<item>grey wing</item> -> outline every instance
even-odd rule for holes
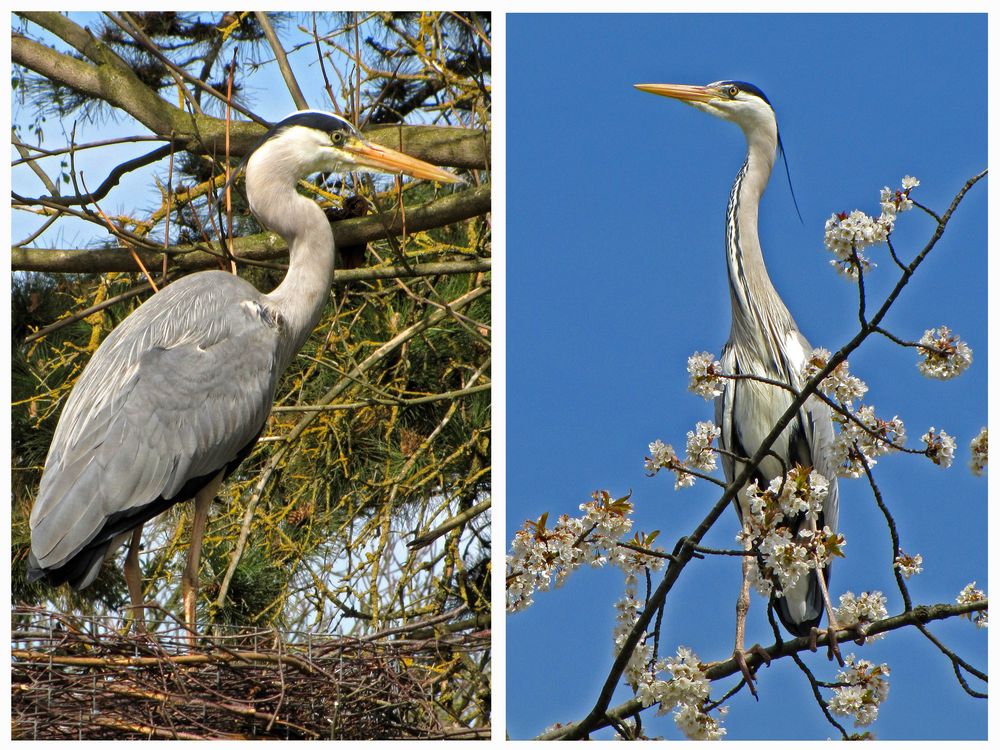
[[[790,443],[789,460],[811,467],[829,479],[829,489],[818,524],[820,528],[827,526],[834,532],[838,529],[839,511],[839,494],[836,472],[832,457],[834,433],[830,409],[825,403],[814,397],[807,400],[799,411],[798,426]],[[812,571],[793,587],[785,591],[785,596],[777,601],[777,613],[789,631],[797,635],[805,635],[821,620],[824,607],[823,599],[816,571]],[[789,368],[794,384],[800,388],[804,385],[799,376],[805,356],[789,361]],[[797,345],[788,351],[808,353],[811,349],[808,343],[797,330],[791,333],[795,338]],[[824,579],[829,586],[831,567],[829,563],[823,570]],[[806,522],[802,516],[792,527],[796,533]]]
[[[735,440],[733,417],[735,410],[736,386],[736,380],[724,379],[722,387],[722,394],[715,398],[715,422],[720,431],[718,440],[719,446],[725,452],[720,457],[727,483],[732,482],[735,477],[735,461],[731,454],[736,453],[734,444]],[[731,346],[727,344],[723,350],[720,362],[724,373],[730,374],[734,373],[736,368],[735,355]]]
[[[798,459],[803,466],[810,466],[829,480],[829,491],[824,506],[821,525],[826,525],[833,531],[837,531],[839,515],[839,498],[836,467],[833,460],[833,448],[835,437],[831,409],[826,403],[815,397],[810,397],[800,410],[801,435],[803,439],[798,451],[801,455]],[[805,385],[799,376],[805,361],[805,357],[811,350],[811,346],[800,332],[794,330],[792,334],[798,343],[797,351],[802,353],[800,357],[788,363],[794,385],[800,389]]]
[[[139,524],[174,503],[190,498],[198,488],[250,448],[267,420],[278,375],[277,356],[281,316],[262,315],[260,296],[249,284],[229,274],[207,272],[185,278],[161,291],[125,320],[98,349],[70,395],[55,434],[31,517],[32,565],[37,572],[71,566],[79,555],[87,571],[67,570],[62,578],[81,588],[94,580],[100,559],[84,551],[105,551],[114,536]]]
[[[836,467],[832,459],[835,436],[830,408],[818,399],[810,398],[803,407],[805,429],[813,468],[829,480],[829,491],[824,503],[822,524],[827,526],[834,532],[838,530],[839,512],[839,497]]]

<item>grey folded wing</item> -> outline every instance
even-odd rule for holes
[[[112,539],[173,504],[188,499],[219,471],[231,470],[255,442],[269,413],[278,376],[280,317],[260,315],[259,293],[244,282],[227,274],[209,273],[174,283],[148,301],[117,328],[98,349],[70,395],[55,434],[31,517],[32,561],[35,572],[66,568],[60,577],[81,588],[91,582]]]

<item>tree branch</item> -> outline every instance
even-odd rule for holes
[[[452,310],[459,310],[489,292],[489,286],[479,286],[451,301],[446,309],[434,309],[423,318],[377,348],[318,399],[314,403],[321,405],[330,403],[352,384],[357,378],[415,336],[446,319]],[[259,501],[270,478],[283,460],[289,446],[293,444],[321,413],[314,411],[303,416],[286,436],[281,446],[272,453],[253,490],[253,497],[247,506],[239,538],[230,558],[230,562],[221,584],[214,606],[221,607],[225,601],[231,581],[244,550],[249,536],[249,528]]]
[[[870,635],[898,630],[902,628],[950,618],[988,609],[988,599],[968,604],[939,604],[918,606],[909,611],[874,622],[866,632]],[[601,717],[591,723],[589,716],[582,721],[553,729],[538,736],[537,740],[562,740],[583,739],[596,730],[609,724]],[[772,661],[796,654],[810,649],[809,636],[805,636],[774,644],[764,649]],[[726,661],[714,663],[705,670],[706,677],[713,681],[740,673],[740,669],[734,658]],[[633,716],[644,710],[640,700],[633,698],[617,706],[606,710],[607,714],[619,720]],[[747,665],[752,669],[762,663],[761,657],[751,651],[746,657]],[[856,635],[851,631],[842,631],[837,634],[838,643],[852,640]],[[819,645],[824,645],[826,637],[824,633],[818,641]]]
[[[132,257],[120,248],[81,250],[13,248],[11,254],[11,268],[15,271],[34,271],[56,273],[80,273],[129,272],[136,268]],[[438,227],[490,212],[490,185],[484,185],[406,209],[406,232],[411,233]],[[332,225],[336,244],[340,246],[362,245],[392,235],[401,235],[404,227],[400,211],[391,215],[374,215],[336,222]],[[166,251],[174,270],[189,271],[215,267],[222,256],[217,243],[203,244],[175,246]],[[234,240],[233,247],[237,260],[259,261],[275,259],[287,254],[287,249],[280,237],[270,232]],[[161,265],[163,252],[141,249],[136,250],[146,267]],[[387,273],[389,277],[401,274]]]
[[[487,272],[491,270],[491,260],[486,258],[466,261],[448,261],[409,265],[405,267],[399,266],[335,270],[335,285],[357,281],[368,281],[387,278],[416,277],[448,275]],[[143,283],[120,294],[65,317],[25,337],[24,342],[30,343],[115,304],[150,291],[149,283]],[[401,402],[387,400],[383,401],[374,400],[364,403],[410,404],[423,403],[429,400],[436,400],[438,396],[411,399]],[[448,397],[490,389],[488,384],[457,392],[452,392]],[[316,407],[276,407],[274,411],[289,410],[308,410]]]
[[[155,134],[174,139],[193,153],[224,153],[226,121],[205,115],[193,115],[166,101],[139,80],[129,66],[108,47],[92,37],[89,32],[58,13],[23,13],[17,14],[51,31],[85,54],[93,64],[62,53],[21,34],[12,33],[11,56],[13,62],[85,95],[99,98],[132,116]],[[491,138],[489,132],[475,129],[387,125],[366,128],[365,133],[373,142],[402,150],[413,156],[439,165],[471,169],[489,169]],[[250,151],[267,129],[255,122],[231,122],[231,156],[242,156]]]
[[[284,49],[271,23],[266,11],[254,11],[255,16],[275,56],[275,60],[281,73],[290,94],[298,109],[307,109],[309,105],[299,86]]]
[[[679,543],[661,582],[633,626],[618,653],[592,709],[582,721],[573,725],[573,733],[564,737],[568,739],[585,737],[602,723],[632,653],[647,630],[654,614],[663,604],[667,595],[692,556],[693,550],[748,481],[775,441],[810,396],[818,392],[818,385],[865,340],[880,323],[915,271],[931,251],[943,234],[946,224],[968,190],[986,174],[986,169],[967,181],[956,195],[929,241],[902,273],[900,278],[875,314],[848,343],[830,357],[826,365],[805,383],[800,393],[794,397],[786,410],[763,439],[757,450],[691,535]],[[791,648],[799,642],[808,642],[807,637],[784,643],[784,648]],[[732,665],[733,670],[737,669],[734,659],[730,659],[719,666]],[[756,655],[746,661],[748,666],[760,659]],[[843,633],[844,639],[851,636]]]
[[[28,203],[43,199],[49,202],[67,206],[76,205],[85,205],[103,199],[120,181],[121,177],[130,172],[152,164],[170,155],[174,149],[170,143],[148,153],[121,163],[114,168],[96,190],[82,195],[62,196],[55,194],[34,199],[28,199]]]

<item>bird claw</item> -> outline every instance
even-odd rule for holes
[[[852,628],[856,634],[854,641],[857,645],[862,646],[866,644],[867,627],[858,621]]]
[[[750,670],[746,661],[744,650],[736,649],[733,653],[734,658],[753,697],[757,700],[758,696],[755,686],[755,678]]]
[[[825,631],[827,646],[827,657],[830,662],[836,659],[840,667],[845,667],[845,662],[840,652],[837,636],[838,628],[831,624]],[[818,628],[813,627],[810,634],[810,644],[812,652],[816,650],[816,643],[817,635],[821,632]]]
[[[766,666],[769,666],[772,660],[768,652],[758,643],[756,643],[749,649],[748,653],[756,654]]]
[[[749,650],[738,649],[734,649],[733,656],[753,697],[759,700],[757,691],[755,685],[756,680],[755,673],[756,670],[751,670],[745,657],[749,654],[758,656],[761,661],[769,666],[771,661],[770,655],[758,644],[754,644]]]

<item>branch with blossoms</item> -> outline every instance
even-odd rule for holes
[[[549,530],[545,516],[516,533],[507,562],[508,609],[513,612],[530,605],[533,593],[559,584],[574,570],[585,565],[613,564],[625,571],[625,594],[616,604],[615,659],[593,708],[582,721],[544,733],[540,738],[584,738],[603,726],[613,726],[622,737],[641,736],[641,725],[626,721],[642,709],[658,704],[660,713],[673,710],[675,723],[689,738],[719,738],[726,733],[721,723],[726,701],[746,684],[746,678],[717,701],[710,700],[710,682],[737,673],[735,660],[704,664],[685,646],[663,659],[658,652],[663,605],[676,580],[690,561],[709,553],[754,556],[758,564],[750,566],[752,584],[771,600],[811,569],[824,567],[833,556],[842,555],[846,539],[828,529],[806,528],[797,537],[788,532],[786,519],[803,515],[816,519],[828,488],[826,478],[807,467],[789,467],[765,488],[747,482],[765,457],[774,455],[771,446],[809,398],[826,401],[840,427],[833,448],[839,476],[867,478],[887,523],[893,543],[893,568],[903,600],[903,612],[889,618],[881,592],[843,593],[835,615],[842,628],[836,640],[872,638],[899,627],[916,626],[953,664],[957,679],[971,696],[985,695],[969,687],[963,673],[984,681],[987,676],[942,644],[924,626],[929,620],[969,615],[980,628],[987,625],[986,595],[970,583],[955,603],[913,607],[904,579],[922,571],[922,557],[902,552],[895,523],[870,470],[880,456],[893,452],[923,455],[945,469],[952,463],[957,442],[947,432],[930,427],[921,438],[924,448],[908,448],[901,418],[879,419],[870,405],[853,406],[869,389],[849,371],[847,357],[874,334],[919,350],[918,370],[926,376],[939,379],[955,377],[971,365],[972,350],[945,326],[926,331],[919,341],[909,342],[885,330],[882,320],[936,244],[966,192],[985,175],[985,171],[968,180],[941,217],[912,200],[909,194],[920,182],[906,177],[900,190],[882,189],[880,218],[875,219],[858,212],[833,215],[826,225],[825,243],[838,270],[857,283],[859,331],[836,353],[814,349],[794,384],[745,375],[727,375],[711,354],[701,352],[689,358],[690,389],[710,401],[720,394],[724,378],[751,378],[786,390],[792,400],[752,458],[734,457],[737,476],[729,486],[706,473],[716,469],[718,427],[704,421],[687,434],[686,456],[682,459],[669,444],[654,440],[643,466],[649,476],[665,470],[675,473],[675,490],[694,485],[699,478],[725,488],[722,495],[694,531],[678,541],[670,554],[652,545],[657,533],[622,540],[631,529],[631,501],[601,492],[581,507],[583,517],[564,516]],[[846,732],[831,714],[853,717],[859,728],[871,724],[888,692],[889,665],[875,665],[850,655],[834,683],[820,683],[804,668],[822,712],[846,738]],[[898,215],[916,205],[938,222],[932,237],[908,264],[902,262],[890,239]],[[704,550],[699,542],[741,490],[751,511],[738,538],[744,550]],[[878,308],[869,317],[864,278],[875,266],[863,251],[884,241],[901,276]],[[775,643],[767,648],[756,647],[747,658],[749,668],[817,646],[816,637],[783,641],[775,625]],[[988,436],[985,427],[970,443],[972,472],[980,475],[986,464]],[[637,696],[622,707],[611,708],[612,694],[623,679]],[[661,580],[654,590],[649,576],[667,564]],[[641,572],[648,582],[640,600],[638,586]],[[834,690],[827,701],[819,688]]]
[[[868,638],[873,639],[906,627],[921,627],[931,622],[958,617],[976,617],[987,611],[988,600],[984,598],[979,600],[916,607],[907,612],[873,621],[868,625]],[[536,738],[540,740],[566,740],[581,739],[598,729],[623,723],[648,708],[641,694],[605,710],[605,717],[592,726],[585,725],[585,721],[556,726],[545,731]],[[700,664],[694,656],[693,661],[702,668],[687,678],[700,686],[689,691],[697,695],[704,690],[703,680],[707,683],[739,675],[740,667],[733,658],[708,665]],[[810,637],[805,636],[777,642],[762,650],[771,662],[811,650]],[[849,666],[840,672],[836,683],[820,683],[821,687],[841,688],[858,686],[850,681],[862,676],[857,672],[870,673],[877,667],[848,654]],[[830,701],[832,711],[850,704],[855,691],[847,691],[839,700]],[[747,654],[748,665],[755,669],[767,661],[759,653]],[[877,703],[869,702],[863,710],[874,721]],[[674,660],[691,662],[693,656],[688,648],[680,647],[683,658]],[[846,643],[853,638],[852,634],[841,631],[837,636],[838,641]],[[889,674],[879,665],[879,678],[883,680]]]

